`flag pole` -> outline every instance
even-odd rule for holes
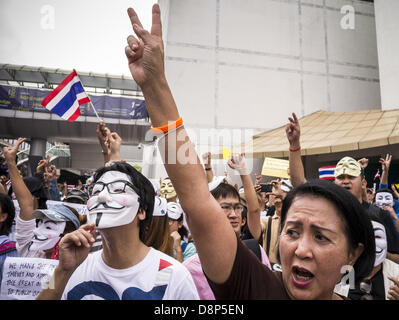
[[[88,100],[90,100],[90,104],[94,111],[99,121],[103,121],[102,120],[99,116],[97,112],[91,99]],[[77,73],[76,69],[73,69],[73,70],[77,75]]]

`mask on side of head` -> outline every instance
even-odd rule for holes
[[[372,221],[372,223],[375,235],[376,249],[376,256],[374,266],[375,267],[382,263],[385,259],[387,254],[387,241],[385,228],[382,224],[375,221]]]
[[[381,208],[384,206],[393,206],[393,197],[391,193],[387,192],[380,192],[376,194],[375,199],[376,206],[377,206]]]
[[[177,195],[174,188],[172,183],[170,179],[168,178],[166,178],[161,181],[160,188],[161,197],[168,199],[170,199],[176,196]]]
[[[36,226],[33,232],[34,236],[29,247],[29,251],[46,250],[53,248],[57,243],[60,239],[65,229],[66,223],[65,221],[60,222],[52,221],[48,217],[44,216],[36,220]]]
[[[135,191],[130,186],[125,184],[125,182],[132,184],[131,178],[127,174],[117,171],[106,171],[97,182],[91,185],[90,198],[87,203],[88,212],[88,223],[95,224],[97,229],[102,229],[120,226],[128,224],[132,222],[136,216],[139,208],[139,197]],[[108,188],[105,186],[102,184],[108,184]]]

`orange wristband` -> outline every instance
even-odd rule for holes
[[[167,133],[169,130],[174,129],[182,125],[183,123],[183,121],[181,117],[174,122],[163,126],[155,127],[153,127],[151,128],[154,133],[159,133],[159,131],[162,131],[163,133]]]

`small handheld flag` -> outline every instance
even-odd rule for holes
[[[223,159],[228,160],[230,158],[231,152],[223,146],[222,145],[223,155]]]
[[[378,170],[374,177],[374,180],[379,179],[380,179],[380,175],[379,168]]]
[[[48,96],[44,98],[41,104],[45,108],[61,117],[63,119],[67,120],[71,122],[75,121],[80,115],[80,110],[79,106],[87,103],[91,102],[88,96],[84,90],[83,86],[75,70],[66,77]]]

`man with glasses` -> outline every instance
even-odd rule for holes
[[[198,294],[191,276],[185,267],[173,258],[159,251],[144,244],[145,234],[153,214],[155,191],[150,181],[130,165],[121,161],[119,154],[121,139],[116,133],[109,133],[108,137],[110,152],[110,160],[105,167],[98,169],[93,176],[93,181],[89,189],[89,198],[87,202],[88,216],[88,223],[76,231],[65,236],[60,243],[59,263],[53,274],[53,287],[42,291],[37,298],[46,300],[55,299],[80,300],[86,299],[121,300],[169,300],[198,299]],[[88,255],[93,243],[96,229],[101,233],[103,248]]]
[[[246,219],[243,215],[244,207],[241,201],[240,195],[234,186],[227,183],[222,182],[215,188],[209,191],[219,204],[230,223],[234,231],[239,238],[242,238],[242,228],[246,223]],[[239,173],[242,181],[246,197],[247,213],[252,215],[256,211],[259,215],[260,210],[258,200],[256,194],[249,172],[246,167],[245,159],[243,155],[234,155],[229,159],[228,163],[231,168]],[[204,274],[198,254],[196,254],[185,260],[183,264],[190,272],[196,285],[199,296],[201,300],[216,300],[213,293]],[[248,239],[243,241],[258,257],[264,265],[270,268],[270,264],[265,252],[255,239]]]

